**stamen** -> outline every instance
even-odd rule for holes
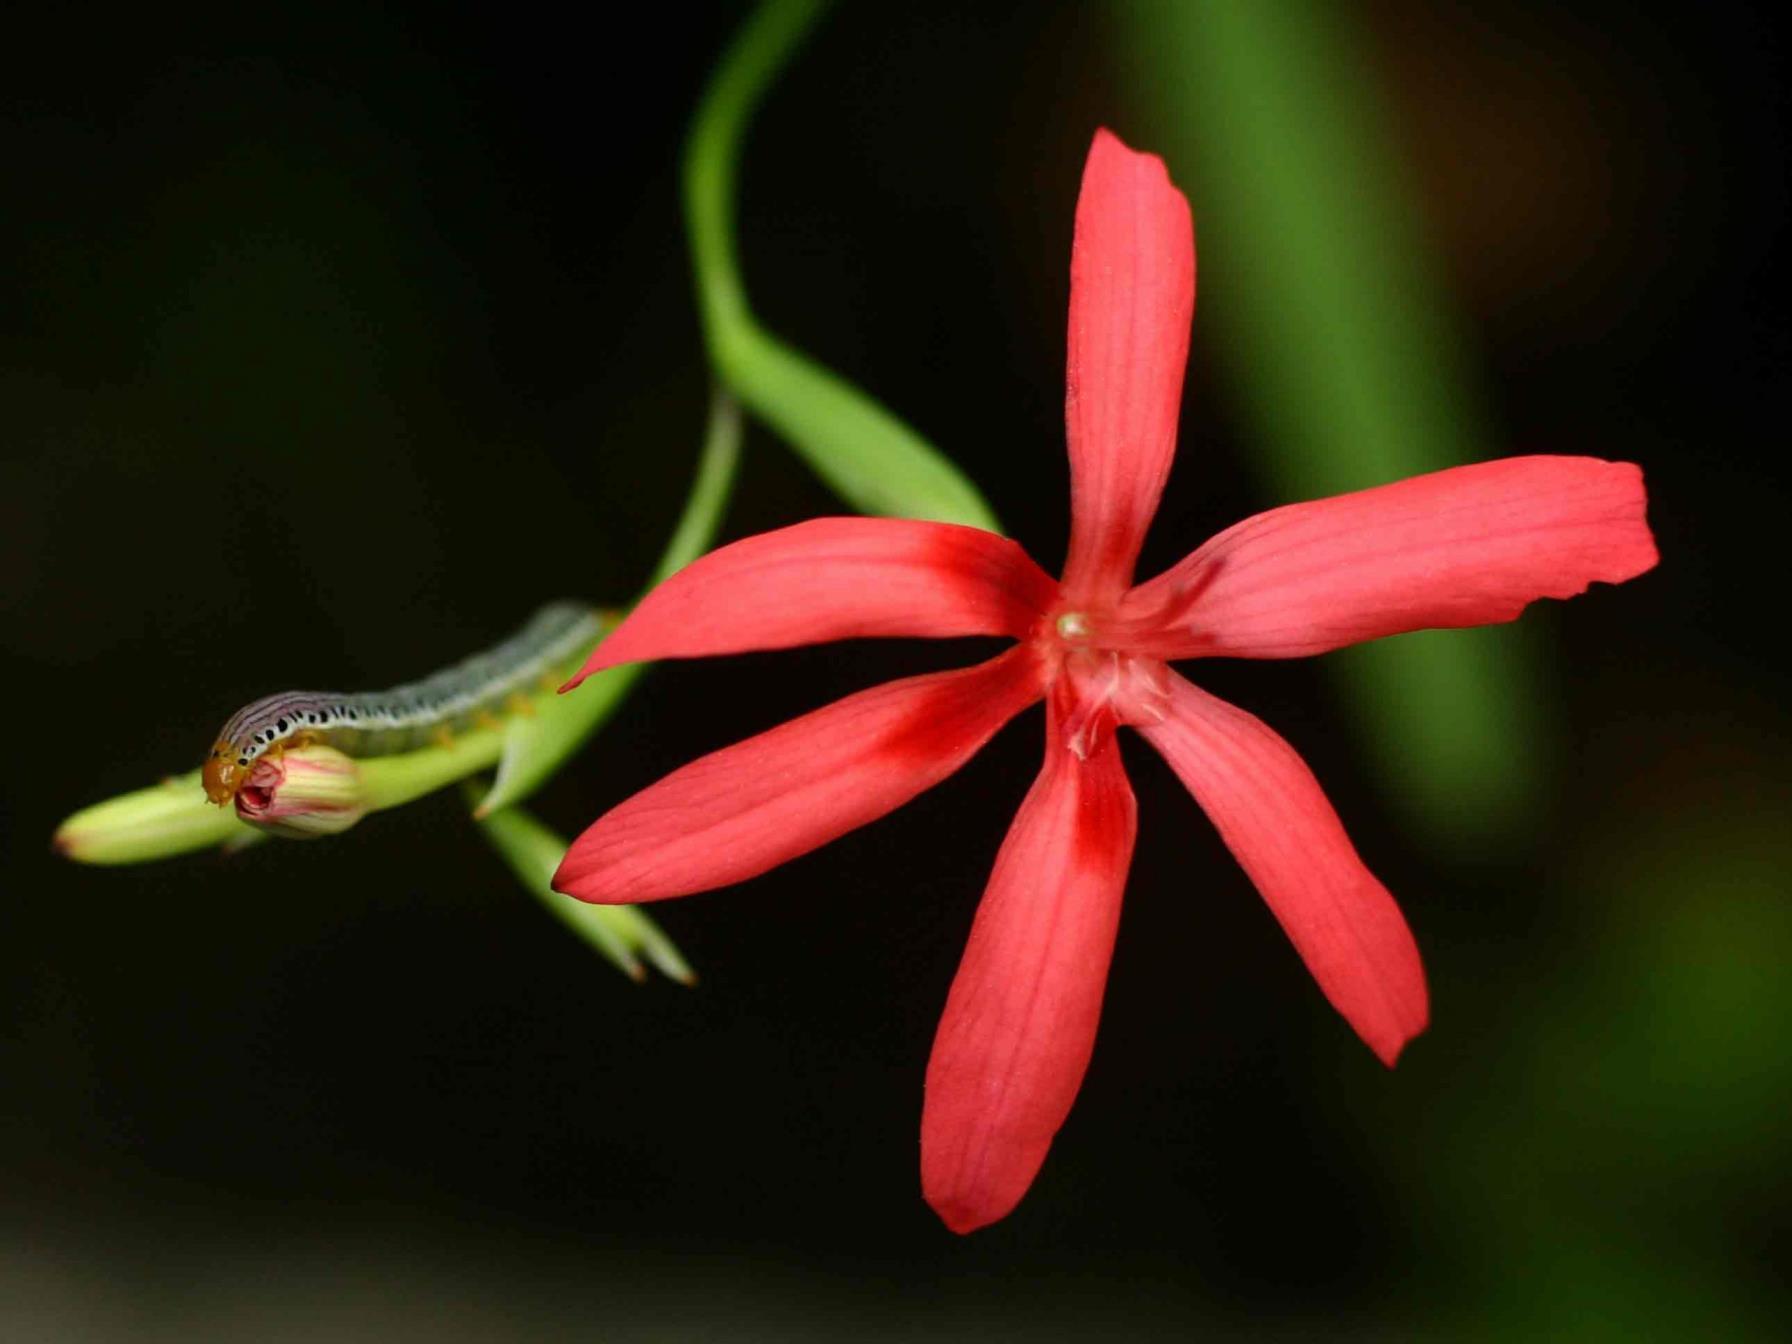
[[[1090,626],[1087,618],[1083,613],[1072,611],[1061,614],[1056,620],[1056,632],[1060,638],[1069,641],[1087,639],[1090,634]]]

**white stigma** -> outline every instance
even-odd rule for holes
[[[1056,621],[1056,632],[1060,638],[1069,641],[1086,639],[1091,634],[1088,619],[1082,613],[1073,611],[1061,614]]]

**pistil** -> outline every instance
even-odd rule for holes
[[[1055,624],[1056,633],[1060,639],[1068,643],[1087,643],[1091,633],[1091,626],[1088,618],[1084,613],[1076,611],[1067,611],[1057,617]]]

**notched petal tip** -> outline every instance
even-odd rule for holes
[[[1271,509],[1223,532],[1170,570],[1133,590],[1126,599],[1134,614],[1171,610],[1178,585],[1199,580],[1207,585],[1200,597],[1152,638],[1152,649],[1164,659],[1209,656],[1268,658],[1309,656],[1354,643],[1417,630],[1502,623],[1516,618],[1532,601],[1580,596],[1594,583],[1619,584],[1651,569],[1659,558],[1648,524],[1641,470],[1633,464],[1570,456],[1527,456],[1470,464],[1339,496]]]
[[[927,1202],[949,1231],[963,1237],[1000,1221],[1010,1213],[1018,1200],[1006,1207],[996,1210],[975,1208],[949,1196],[941,1197],[926,1196]]]
[[[1624,505],[1624,517],[1631,524],[1628,545],[1613,565],[1614,577],[1597,576],[1603,581],[1616,584],[1637,577],[1655,568],[1660,563],[1660,554],[1656,540],[1647,520],[1648,494],[1642,467],[1635,463],[1620,461],[1607,463]]]
[[[1393,1070],[1408,1046],[1429,1028],[1429,994],[1422,964],[1414,942],[1409,963],[1411,975],[1383,981],[1380,988],[1384,1003],[1381,1013],[1359,1011],[1345,1014],[1363,1041],[1386,1068]],[[1406,961],[1405,957],[1395,957],[1395,962]],[[1329,988],[1326,996],[1333,998]]]
[[[1396,1067],[1407,1046],[1424,1033],[1428,1026],[1428,1021],[1421,1021],[1418,1025],[1410,1029],[1406,1034],[1391,1042],[1378,1045],[1369,1041],[1370,1047],[1382,1064],[1390,1070]]]
[[[1094,166],[1115,167],[1124,165],[1140,172],[1153,173],[1162,184],[1181,196],[1170,177],[1167,165],[1162,157],[1154,152],[1135,149],[1110,128],[1102,125],[1094,132],[1085,165],[1085,176]]]

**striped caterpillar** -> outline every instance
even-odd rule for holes
[[[489,720],[496,711],[545,678],[558,676],[579,655],[587,653],[604,631],[604,620],[596,610],[580,603],[560,602],[543,607],[522,629],[498,645],[423,679],[382,692],[343,693],[295,691],[269,695],[242,708],[225,723],[204,764],[201,777],[207,798],[220,806],[233,800],[254,762],[267,752],[319,741],[355,757],[386,755],[418,748],[460,729]]]

